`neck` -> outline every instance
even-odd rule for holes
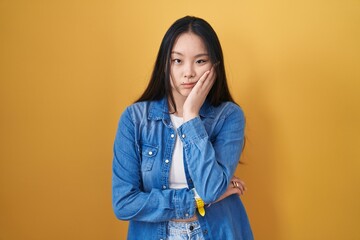
[[[176,104],[176,112],[175,109],[171,106],[169,104],[169,109],[170,113],[172,113],[177,116],[182,117],[183,115],[183,106],[181,105]]]
[[[175,115],[181,117],[183,116],[183,106],[186,99],[187,98],[177,98],[175,95],[174,97],[174,102],[176,105],[176,111],[175,111],[174,106],[171,105],[170,102],[169,98],[168,101],[169,111]]]

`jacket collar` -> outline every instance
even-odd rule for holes
[[[162,98],[162,99],[149,102],[149,106],[148,119],[151,120],[170,120],[168,104],[167,98],[166,97]],[[214,118],[214,110],[212,105],[207,101],[205,101],[200,110],[199,115],[202,117]]]

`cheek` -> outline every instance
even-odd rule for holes
[[[175,77],[171,72],[170,77],[170,84],[171,88],[174,88],[176,82],[175,81],[176,78]]]
[[[181,78],[181,76],[179,76],[179,73],[175,71],[171,71],[170,76],[170,82],[172,87],[177,86]]]
[[[174,88],[174,84],[171,76],[170,77],[170,84],[171,88]]]
[[[197,79],[201,78],[204,74],[205,72],[211,69],[212,65],[213,64],[207,64],[201,67],[202,68],[197,69],[196,73]]]
[[[179,76],[179,70],[177,69],[172,68],[170,72],[171,76],[174,78],[180,77]]]

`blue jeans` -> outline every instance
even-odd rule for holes
[[[167,240],[204,240],[204,239],[200,225],[198,221],[188,222],[178,222],[170,221],[168,222],[167,235]]]

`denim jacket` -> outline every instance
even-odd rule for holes
[[[128,232],[128,239],[166,239],[167,221],[174,219],[186,219],[197,215],[205,239],[248,240],[253,239],[251,228],[243,205],[238,195],[232,195],[218,202],[214,203],[226,190],[237,167],[242,149],[244,137],[244,116],[242,111],[235,103],[225,102],[215,108],[206,101],[200,110],[199,116],[185,123],[175,130],[170,119],[167,100],[165,98],[157,101],[138,102],[128,107],[123,113],[119,122],[114,145],[113,171],[112,186],[113,194],[112,198],[115,215],[122,220],[130,220]],[[183,144],[185,172],[189,188],[179,189],[169,189],[169,174],[176,137],[180,137]],[[200,216],[196,208],[193,187],[207,205],[205,209],[205,217]]]

